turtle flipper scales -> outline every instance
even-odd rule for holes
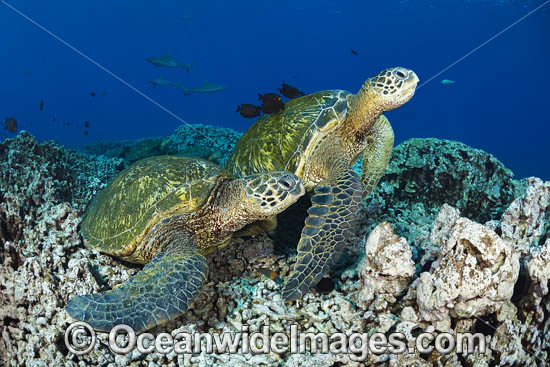
[[[186,237],[183,241],[172,242],[170,249],[158,254],[138,273],[120,286],[112,290],[101,293],[74,297],[68,303],[66,307],[67,312],[74,318],[86,322],[96,329],[102,331],[109,331],[115,326],[121,324],[129,325],[137,332],[143,331],[166,322],[177,317],[187,310],[193,299],[202,287],[207,275],[207,263],[205,258]]]
[[[363,198],[369,195],[376,186],[387,168],[390,160],[394,142],[394,135],[393,130],[389,122],[385,116],[381,115],[374,124],[370,134],[367,138],[368,143],[363,155],[363,162],[361,180],[363,188]]]
[[[298,246],[297,261],[283,288],[282,295],[285,300],[291,300],[299,298],[316,285],[323,275],[327,273],[332,265],[337,262],[345,244],[346,238],[359,216],[361,197],[361,182],[356,172],[352,169],[340,169],[330,179],[317,186],[312,197],[312,206],[308,209],[308,213]]]

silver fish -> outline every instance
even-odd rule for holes
[[[184,95],[188,95],[194,93],[209,93],[207,94],[219,92],[227,89],[227,87],[223,85],[219,85],[212,83],[207,80],[202,86],[189,88],[185,88],[183,85],[179,84],[178,87],[179,88],[184,92]]]
[[[177,87],[181,84],[178,82],[170,81],[161,77],[155,79],[149,80],[149,84],[150,83],[154,86],[172,86]]]
[[[159,67],[174,68],[184,68],[189,74],[190,68],[196,63],[194,62],[187,64],[183,63],[173,59],[169,54],[160,57],[156,57],[146,58],[145,60],[150,63],[154,65]]]

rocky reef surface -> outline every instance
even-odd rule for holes
[[[414,347],[414,338],[426,330],[436,335],[464,332],[485,334],[488,349],[487,353],[431,353],[377,354],[358,350],[350,354],[332,352],[223,354],[219,353],[159,353],[118,355],[108,348],[108,335],[101,332],[91,353],[76,357],[65,345],[63,334],[72,321],[63,308],[72,295],[98,292],[121,283],[137,272],[140,268],[84,247],[78,228],[88,201],[118,172],[137,159],[156,154],[182,154],[206,157],[223,164],[240,133],[204,125],[193,128],[182,126],[171,137],[87,147],[86,153],[73,152],[51,142],[38,143],[26,132],[0,143],[0,365],[12,366],[252,366],[514,366],[549,366],[550,358],[550,183],[533,178],[516,182],[512,173],[491,155],[456,142],[436,139],[411,139],[395,148],[389,168],[375,191],[364,201],[362,223],[339,267],[315,289],[300,300],[286,304],[280,298],[280,284],[257,271],[269,268],[285,278],[295,258],[279,252],[281,236],[266,235],[236,239],[225,251],[209,256],[210,270],[208,281],[189,311],[176,320],[150,331],[155,334],[169,330],[174,337],[178,332],[240,332],[245,324],[251,334],[267,324],[272,332],[287,331],[296,324],[301,332],[336,334],[402,332],[407,338],[407,347]],[[278,231],[291,231],[288,220],[282,220]],[[285,243],[289,249],[297,243]]]
[[[225,161],[228,157],[234,146],[242,134],[231,129],[200,124],[192,124],[187,125],[182,125],[171,135],[167,137],[148,138],[135,141],[97,142],[84,147],[84,152],[93,155],[103,155],[107,157],[119,158],[128,163],[132,163],[138,160],[152,156],[159,155],[173,154],[205,158],[221,165],[225,165]]]

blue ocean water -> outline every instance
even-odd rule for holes
[[[550,115],[548,107],[550,102],[550,3],[546,1],[434,1],[263,0],[257,1],[154,1],[59,0],[51,2],[32,0],[0,0],[0,21],[3,30],[0,45],[0,117],[16,117],[20,129],[27,130],[40,139],[53,139],[69,147],[78,147],[96,141],[170,135],[182,122],[149,100],[146,95],[187,122],[212,124],[245,131],[255,119],[245,119],[235,112],[238,103],[258,103],[258,93],[276,92],[283,81],[309,93],[326,89],[343,89],[356,92],[365,79],[387,67],[400,65],[415,70],[423,84],[411,101],[399,109],[387,113],[396,135],[396,144],[412,137],[433,137],[457,140],[492,153],[516,173],[516,177],[535,176],[550,180]],[[147,81],[160,77],[178,82],[187,87],[199,86],[207,80],[228,87],[220,93],[185,95],[175,88],[153,86]],[[197,62],[189,71],[155,67],[143,59],[166,54],[186,63]],[[139,93],[45,31],[51,32],[135,88]],[[488,40],[541,5],[546,4],[486,44]],[[438,73],[466,55],[464,59],[442,74]],[[454,80],[455,84],[441,84],[442,79]],[[14,135],[0,129],[0,137]]]

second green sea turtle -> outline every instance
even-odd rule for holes
[[[82,223],[81,232],[86,244],[100,251],[134,263],[147,264],[141,271],[116,288],[102,293],[77,296],[68,301],[66,309],[72,317],[88,323],[96,329],[106,331],[119,324],[130,325],[137,333],[175,318],[186,310],[206,279],[207,269],[206,255],[227,245],[235,232],[251,222],[271,217],[284,210],[306,192],[299,177],[289,172],[267,172],[236,179],[219,166],[206,160],[179,156],[157,156],[138,161],[123,171],[98,194],[87,211]]]

